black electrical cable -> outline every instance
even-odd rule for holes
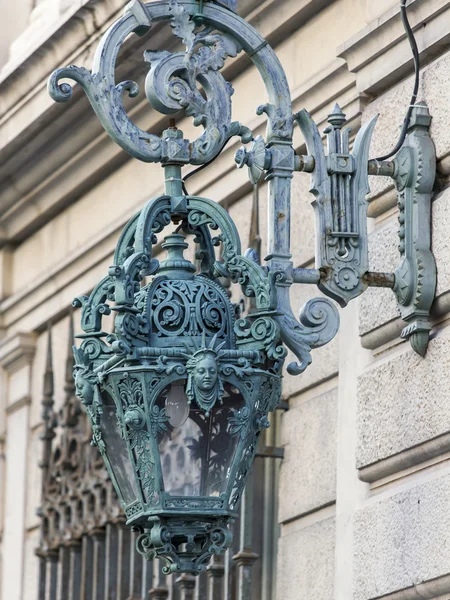
[[[187,196],[189,195],[185,183],[188,179],[197,174],[204,169],[214,162],[221,154],[230,141],[231,141],[232,137],[229,137],[222,146],[218,153],[209,161],[198,168],[192,171],[183,177],[182,184],[183,193]]]
[[[402,128],[399,140],[394,148],[390,153],[374,160],[381,161],[389,159],[400,150],[405,140],[413,108],[416,102],[419,89],[420,77],[420,63],[419,52],[416,40],[408,19],[406,4],[406,0],[402,0],[400,7],[402,21],[413,55],[415,71],[415,79],[413,92],[410,103]]]

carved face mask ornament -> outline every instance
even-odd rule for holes
[[[186,366],[188,373],[188,380],[186,392],[190,402],[194,401],[198,406],[206,411],[206,416],[209,416],[211,410],[217,402],[222,400],[224,390],[221,378],[219,373],[218,358],[218,353],[210,349],[204,349],[197,352],[189,359]]]
[[[75,382],[75,391],[76,395],[87,408],[92,405],[94,401],[95,389],[95,385],[97,382],[97,378],[93,372],[92,365],[86,365],[87,359],[86,354],[81,350],[74,347],[74,353],[76,361],[73,374]]]
[[[85,372],[79,370],[75,377],[76,395],[85,405],[91,405],[93,401],[94,390],[93,385],[86,376]]]

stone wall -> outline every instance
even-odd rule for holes
[[[391,599],[446,598],[450,593],[449,529],[447,523],[450,503],[447,496],[450,477],[448,462],[449,450],[448,392],[445,375],[448,357],[448,255],[449,222],[447,216],[449,196],[447,159],[450,149],[448,129],[444,124],[450,117],[447,103],[441,101],[449,94],[450,53],[444,52],[426,65],[422,73],[420,98],[427,102],[433,115],[432,136],[436,146],[439,164],[433,203],[432,244],[438,267],[437,297],[434,308],[434,326],[429,350],[425,359],[416,360],[416,354],[397,336],[401,325],[395,306],[386,290],[371,290],[361,298],[359,306],[359,328],[362,344],[372,354],[365,368],[353,373],[357,383],[357,399],[354,413],[357,439],[354,457],[363,495],[352,514],[353,597],[362,600],[382,597]],[[396,246],[396,209],[386,182],[378,188],[372,200],[372,208],[375,219],[372,235],[372,258],[375,269],[382,264],[392,265]],[[379,111],[380,117],[372,151],[376,153],[388,148],[388,139],[395,139],[396,112],[412,83],[410,78],[391,87],[366,108],[363,120]]]
[[[433,247],[438,267],[437,299],[434,308],[434,327],[427,357],[421,360],[399,336],[402,326],[391,290],[370,289],[358,300],[341,312],[340,341],[315,353],[312,368],[297,382],[286,382],[285,390],[290,398],[291,411],[284,416],[285,459],[281,468],[280,520],[283,524],[279,560],[280,577],[279,598],[310,598],[349,600],[444,598],[450,597],[449,511],[448,488],[450,479],[449,454],[448,390],[445,376],[448,359],[448,244],[449,234],[448,205],[449,105],[450,54],[447,47],[448,28],[443,15],[450,16],[450,2],[411,2],[410,13],[424,61],[419,98],[426,101],[433,115],[432,134],[438,154],[438,172],[433,203]],[[412,88],[411,68],[406,40],[402,37],[397,3],[387,3],[372,22],[337,48],[337,54],[346,61],[358,94],[365,99],[361,122],[380,114],[370,155],[374,157],[390,149],[395,143]],[[370,234],[370,269],[382,271],[394,270],[398,260],[396,197],[389,180],[372,178]],[[333,522],[336,536],[328,535]],[[297,218],[304,223],[301,211]]]

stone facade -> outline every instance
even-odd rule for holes
[[[423,60],[419,99],[426,100],[433,118],[431,134],[437,149],[438,169],[433,206],[433,247],[438,267],[437,296],[433,310],[433,333],[427,356],[420,359],[399,336],[402,327],[391,290],[370,289],[341,312],[341,331],[332,343],[313,353],[313,365],[298,379],[286,375],[283,390],[291,410],[282,417],[280,433],[285,452],[279,477],[278,517],[280,525],[276,593],[265,589],[264,600],[411,600],[415,599],[448,600],[450,595],[450,413],[446,369],[449,364],[450,234],[450,0],[409,0],[409,11]],[[100,36],[123,9],[124,0],[40,0],[33,2],[5,0],[0,29],[0,228],[0,600],[40,600],[37,584],[39,564],[34,552],[39,543],[40,455],[42,380],[45,369],[48,322],[53,326],[55,410],[63,407],[68,321],[72,297],[89,292],[109,267],[120,230],[145,201],[163,191],[161,168],[129,159],[103,132],[86,100],[77,90],[69,105],[55,105],[48,96],[45,81],[52,70],[70,63],[89,66]],[[341,105],[354,132],[376,113],[380,114],[370,155],[375,156],[395,145],[412,87],[412,65],[409,46],[402,30],[398,0],[239,0],[240,10],[274,47],[289,77],[295,112],[306,107],[322,129],[335,101]],[[229,207],[246,245],[250,229],[251,190],[246,173],[233,168],[238,141],[227,148],[213,165],[189,181],[189,193],[205,195]],[[370,208],[371,269],[392,270],[397,262],[396,197],[388,180],[373,180]],[[293,180],[292,247],[296,267],[314,265],[314,225],[308,176],[299,172]],[[256,72],[239,56],[228,69],[233,84],[235,116],[258,133],[264,133],[264,119],[254,112],[265,96]],[[160,132],[168,122],[141,101],[132,106],[135,121],[143,128]],[[135,59],[126,60],[127,78],[142,76],[136,65],[146,42],[135,42]],[[294,288],[295,309],[319,292],[311,285]],[[266,186],[260,186],[263,256],[266,242]],[[304,143],[297,131],[297,149],[304,154]],[[189,133],[191,125],[181,120],[178,126]],[[261,561],[275,561],[266,553]]]

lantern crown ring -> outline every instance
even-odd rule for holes
[[[345,116],[337,104],[331,112],[325,133],[328,144],[327,154],[316,124],[305,110],[294,115],[285,71],[267,41],[235,12],[237,0],[162,0],[146,3],[133,0],[104,36],[94,58],[92,71],[72,65],[55,71],[48,82],[49,93],[56,102],[70,101],[73,91],[68,78],[80,84],[108,135],[124,150],[141,161],[164,165],[165,193],[153,199],[125,226],[116,248],[113,265],[90,294],[76,298],[73,305],[81,309],[81,348],[74,348],[76,388],[92,424],[94,445],[100,450],[129,522],[140,532],[136,548],[147,558],[164,558],[167,572],[202,572],[212,554],[223,553],[230,544],[229,524],[233,519],[268,416],[280,403],[283,365],[289,348],[297,359],[286,367],[290,375],[301,375],[311,362],[311,351],[333,340],[339,328],[339,314],[333,302],[325,297],[309,300],[296,319],[291,308],[290,290],[298,283],[316,284],[323,293],[343,306],[373,285],[392,287],[407,325],[403,333],[419,354],[425,354],[430,329],[429,315],[436,282],[436,269],[430,246],[430,209],[436,157],[429,133],[430,117],[425,104],[413,106],[403,142],[393,161],[368,161],[375,118],[361,128],[350,150],[350,130],[345,128]],[[187,194],[181,172],[184,165],[207,166],[234,136],[251,147],[239,149],[235,159],[239,167],[247,166],[253,185],[264,176],[268,184],[268,254],[262,267],[254,251],[243,252],[237,228],[224,207],[209,199]],[[130,119],[124,105],[124,94],[135,99],[141,92],[135,81],[116,82],[115,69],[120,48],[131,34],[146,36],[158,22],[168,22],[184,51],[146,50],[145,96],[153,109],[167,116],[183,112],[202,131],[193,142],[172,124],[160,136],[141,128]],[[374,273],[369,270],[367,219],[369,174],[391,176],[398,188],[400,263],[394,273]],[[245,52],[259,71],[269,98],[256,112],[267,117],[266,139],[232,119],[233,88],[221,72],[227,60]],[[316,269],[294,268],[290,251],[291,182],[296,170],[310,173],[316,224]],[[238,285],[253,305],[245,314],[229,298],[223,278]],[[293,146],[293,124],[302,128],[308,154],[297,156]],[[162,261],[155,255],[160,233],[171,227],[161,246],[168,256]],[[103,332],[102,318],[115,312],[113,335]],[[195,243],[195,251],[185,257],[190,241]]]

